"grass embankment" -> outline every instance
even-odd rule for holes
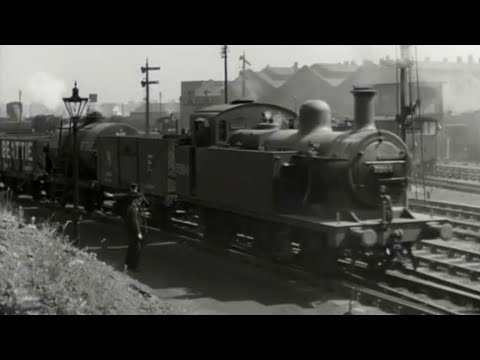
[[[55,225],[46,223],[38,226],[24,220],[22,212],[7,210],[3,205],[0,209],[0,314],[13,314],[26,315],[30,314],[49,315],[128,315],[173,314],[172,308],[147,292],[142,286],[126,275],[97,260],[95,254],[84,252],[72,246],[67,239],[57,233]]]

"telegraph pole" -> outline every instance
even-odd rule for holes
[[[162,117],[163,107],[162,103],[163,99],[163,93],[161,92],[159,92],[159,116]]]
[[[406,121],[408,117],[414,113],[414,108],[411,104],[411,97],[409,79],[408,75],[411,70],[413,64],[410,55],[410,49],[412,45],[400,45],[400,60],[397,65],[400,72],[400,114],[397,115],[397,119],[400,125],[401,133],[401,137],[404,142],[406,142],[406,131],[407,126]]]
[[[225,82],[225,104],[228,104],[228,54],[229,50],[228,45],[223,45],[221,51],[222,58],[224,59]]]
[[[397,66],[400,71],[400,114],[397,115],[397,119],[399,123],[401,137],[404,143],[407,143],[407,121],[408,117],[413,115],[416,109],[416,105],[412,105],[411,99],[412,95],[409,82],[410,77],[409,75],[413,67],[413,62],[410,53],[411,45],[400,45],[400,60],[397,65]],[[406,191],[403,201],[406,208],[409,206],[408,195]],[[412,122],[412,126],[414,126],[413,121]]]
[[[241,57],[240,56],[240,60],[242,63],[242,98],[245,99],[246,97],[246,74],[245,76],[246,69],[246,65],[252,66],[251,65],[251,64],[246,58],[245,51]]]
[[[23,91],[19,90],[19,122],[22,122],[23,111],[22,98],[22,92]]]
[[[2,107],[3,107],[2,103],[2,99],[3,91],[2,93],[3,81],[3,68],[2,70],[3,62],[2,56],[3,54],[3,45],[0,45],[0,119],[2,115]]]
[[[146,135],[149,136],[150,134],[150,85],[154,85],[160,83],[157,81],[150,81],[149,78],[149,72],[152,71],[158,71],[162,68],[158,67],[149,67],[148,58],[147,58],[146,62],[146,66],[141,68],[142,73],[146,75],[146,79],[141,82],[142,86],[142,87],[146,88]]]

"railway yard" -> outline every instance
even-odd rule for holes
[[[130,235],[124,229],[126,219],[119,195],[105,195],[109,191],[124,189],[140,167],[155,141],[164,154],[162,162],[147,166],[161,169],[154,178],[139,173],[136,177],[156,192],[149,197],[158,204],[166,203],[164,196],[171,186],[164,178],[171,175],[171,158],[178,156],[176,171],[177,192],[190,206],[163,208],[167,216],[154,207],[144,213],[142,227],[149,244],[143,252],[140,272],[128,273],[150,289],[158,298],[190,314],[352,314],[467,315],[480,313],[480,205],[480,166],[462,163],[439,163],[427,177],[413,177],[408,193],[403,185],[398,187],[409,199],[407,207],[414,215],[393,211],[392,200],[380,187],[353,187],[348,183],[331,184],[330,190],[346,189],[355,202],[348,202],[351,212],[374,220],[361,221],[354,215],[343,221],[341,212],[332,215],[329,206],[342,210],[344,198],[312,197],[311,184],[303,201],[324,202],[318,221],[315,206],[308,208],[312,217],[289,217],[282,214],[281,206],[265,196],[260,202],[258,187],[278,188],[276,183],[255,182],[243,192],[245,198],[234,197],[223,184],[243,189],[237,178],[259,181],[257,175],[250,177],[247,170],[252,164],[268,169],[270,158],[252,157],[252,148],[223,150],[214,146],[197,149],[206,170],[201,165],[195,179],[199,183],[196,196],[206,196],[207,209],[191,210],[197,199],[192,199],[190,172],[181,170],[182,153],[198,145],[173,141],[167,138],[145,139],[135,134],[136,130],[120,124],[94,123],[93,128],[129,131],[131,136],[110,136],[92,132],[100,138],[97,169],[91,149],[83,152],[84,176],[92,176],[100,182],[84,191],[79,228],[67,227],[70,238],[79,237],[81,249],[97,254],[98,258],[120,271],[126,271],[124,260]],[[18,185],[16,176],[6,171],[3,184],[17,189],[18,202],[27,216],[45,220],[53,217],[62,224],[72,218],[72,204],[58,202],[67,193],[55,183],[40,195],[38,185]],[[402,202],[395,191],[406,173],[405,158],[381,158],[376,152],[390,152],[389,148],[376,147],[374,155],[361,161],[372,169],[356,180],[367,184],[374,175],[376,182],[386,182],[397,206]],[[377,132],[367,129],[372,119],[364,99],[375,94],[371,89],[356,89],[354,93],[359,109],[366,108],[361,121],[367,130],[352,133],[369,139],[359,145],[367,147],[375,141],[385,145],[385,139],[376,140]],[[306,221],[311,232],[292,226],[288,233],[291,258],[286,261],[273,256],[282,238],[281,221]],[[230,212],[212,211],[210,203],[226,201],[237,207],[240,214],[260,206],[257,221],[251,222],[251,216],[233,218]],[[342,239],[344,227],[349,229],[344,248],[327,251],[318,247],[318,234],[336,233],[335,240]],[[131,173],[119,171],[120,167],[111,161],[111,153],[127,150],[134,142],[139,150],[135,159],[124,157],[125,165],[133,164]],[[323,115],[330,110],[321,101],[304,105],[311,111],[303,120],[307,125],[315,113]],[[253,129],[232,134],[232,143],[250,147]],[[285,187],[276,196],[295,208],[295,197],[302,196]],[[2,153],[7,154],[10,145],[28,149],[30,139],[22,141],[3,140]],[[230,111],[243,112],[243,107],[255,109],[258,105],[249,103],[220,109],[219,114]],[[388,133],[391,148],[402,149],[405,145]],[[284,172],[284,184],[297,185],[291,180],[301,174]],[[335,270],[333,275],[326,276],[315,273],[323,265]],[[270,212],[279,218],[270,224],[258,220]],[[272,135],[272,143],[280,142],[279,148],[299,146],[301,157],[304,144],[284,145]],[[378,237],[389,236],[387,247],[375,247]],[[277,151],[273,161],[295,154]],[[361,163],[347,166],[340,174],[346,174]],[[238,155],[240,160],[246,153],[250,160],[244,163],[234,161]],[[265,244],[270,247],[263,255],[259,249]],[[4,160],[5,169],[17,164]],[[290,160],[284,167],[296,167],[295,161]],[[319,186],[316,196],[329,190]],[[269,173],[263,175],[270,181],[275,178]],[[316,233],[319,226],[330,230]],[[224,170],[231,164],[235,164],[228,173]],[[319,148],[314,155],[322,159]],[[96,189],[104,185],[103,193]],[[379,193],[382,207],[377,201]],[[169,155],[176,148],[177,153]]]
[[[354,77],[337,91],[351,95],[351,114],[341,114],[326,100],[294,97],[295,109],[272,102],[242,98],[228,99],[227,69],[229,45],[222,45],[226,84],[211,103],[207,87],[182,89],[181,104],[190,106],[183,117],[166,116],[172,129],[151,132],[150,87],[160,82],[150,81],[149,73],[162,67],[140,67],[145,77],[145,127],[130,124],[124,117],[105,116],[96,110],[97,94],[82,97],[75,81],[71,97],[62,97],[68,116],[64,118],[39,117],[29,123],[22,122],[23,101],[9,104],[10,113],[21,119],[5,127],[0,134],[0,206],[5,206],[5,214],[19,214],[12,228],[6,228],[4,239],[0,238],[0,272],[11,278],[20,267],[14,241],[17,230],[50,231],[44,238],[46,259],[63,259],[51,238],[100,265],[133,285],[127,288],[136,296],[161,303],[176,313],[198,315],[480,315],[480,162],[454,161],[479,159],[476,123],[460,125],[452,112],[444,112],[441,84],[425,82],[419,77],[418,60],[412,51],[414,45],[400,45],[399,58],[390,64],[397,71],[396,82],[364,86]],[[95,300],[98,288],[80,270],[63,271],[22,244],[24,252],[22,269],[32,270],[24,283],[31,285],[33,295],[39,287],[36,276],[41,273],[46,284],[56,283],[57,275],[71,273],[84,282]],[[0,290],[8,288],[8,313],[15,313],[16,291],[9,280],[0,278]],[[62,306],[55,308],[55,295],[48,293],[52,313],[62,313]],[[65,279],[63,290],[80,288]],[[203,92],[207,100],[196,103],[193,97]],[[86,291],[70,296],[81,301]],[[449,125],[444,128],[446,114],[452,114]],[[243,73],[243,94],[246,90],[247,78]],[[243,72],[247,63],[243,53]],[[112,311],[117,305],[105,305]],[[34,235],[31,243],[39,244]]]
[[[378,207],[376,187],[356,195],[356,200],[365,203],[353,205],[352,210],[374,219],[371,230],[357,228],[366,225],[357,219],[342,222],[340,212],[336,214],[336,222],[323,221],[340,235],[343,225],[351,229],[348,241],[362,242],[362,258],[355,255],[355,246],[347,245],[347,251],[340,256],[335,255],[334,264],[327,258],[320,260],[324,250],[316,250],[317,238],[310,244],[305,230],[289,240],[293,257],[288,261],[275,260],[257,251],[261,241],[266,241],[257,222],[239,218],[230,225],[219,223],[233,218],[209,211],[210,216],[220,216],[210,224],[201,211],[193,212],[187,207],[169,210],[168,221],[171,225],[165,230],[157,214],[147,211],[143,219],[148,245],[143,252],[140,273],[128,272],[131,276],[150,288],[158,298],[190,314],[330,314],[467,315],[480,313],[480,205],[480,173],[480,167],[457,163],[439,163],[432,174],[423,178],[415,177],[408,193],[408,208],[416,214],[410,217],[397,213],[396,218],[388,218],[388,207],[392,199],[382,195],[383,207],[376,213],[366,212],[366,205]],[[129,239],[124,227],[126,219],[118,205],[119,201],[102,196],[101,202],[92,197],[99,192],[91,186],[92,198],[82,206],[78,237],[83,250],[97,254],[98,258],[120,271],[126,271],[124,260]],[[71,204],[58,204],[58,198],[48,199],[49,192],[39,196],[35,186],[27,187],[25,192],[34,191],[33,195],[19,194],[18,202],[27,216],[47,220],[53,215],[62,224],[72,218]],[[122,146],[122,142],[143,144],[134,129],[128,128],[133,137],[101,137],[99,168],[87,160],[88,176],[97,176],[102,186],[112,179],[111,171],[104,180],[102,166],[116,166],[109,160],[102,160],[103,152],[116,151],[112,146]],[[406,169],[389,165],[406,163],[402,158],[387,159],[385,163],[374,161],[365,159],[365,165],[372,166],[373,173],[382,182],[386,172],[394,186]],[[224,169],[216,159],[212,157],[216,166],[210,168],[208,177],[196,177],[209,185],[202,188],[210,202],[226,200],[211,195],[210,183],[216,178],[242,186],[224,175]],[[254,185],[245,193],[247,201],[224,192],[224,196],[236,206],[269,206],[269,199],[259,202]],[[376,259],[368,244],[395,222],[399,230],[385,232],[392,243]],[[401,251],[391,256],[398,236],[402,239],[412,228],[435,234],[422,241],[407,236]],[[313,259],[315,266],[324,262],[337,270],[331,276],[319,276],[308,259]],[[190,191],[183,178],[191,174],[179,170],[177,162],[176,180],[181,186],[176,190],[182,197]],[[158,141],[161,149],[186,148],[192,145],[159,138],[146,141]],[[229,177],[244,177],[248,173],[239,162]],[[322,102],[311,104],[313,112],[328,112]],[[359,89],[356,100],[361,104],[363,93],[374,94],[370,89]],[[100,124],[99,128],[124,128],[122,124]],[[14,145],[28,148],[27,143],[4,143],[4,148]],[[342,198],[330,200],[333,206],[341,208]],[[360,136],[377,136],[376,132],[365,130]],[[390,146],[405,146],[392,137]],[[282,234],[272,231],[266,236],[275,239]],[[67,233],[75,239],[75,227],[69,227]],[[16,186],[12,177],[5,179],[11,188]],[[249,130],[231,136],[252,136]],[[445,218],[453,227],[453,237],[449,233]],[[280,196],[299,196],[284,190]],[[219,150],[212,146],[200,155]],[[216,191],[224,191],[222,183],[218,182]],[[157,185],[150,176],[143,181]],[[340,183],[334,185],[343,188],[351,185]],[[166,162],[155,166],[170,165],[167,157]],[[170,173],[162,171],[159,179]],[[368,177],[357,179],[367,183]],[[223,166],[236,162],[228,160]],[[242,107],[232,106],[235,112]],[[281,229],[278,223],[271,228]],[[371,121],[367,114],[363,121]],[[328,207],[320,214],[328,214]],[[166,187],[154,191],[166,191]],[[234,148],[230,153],[237,156]],[[350,193],[360,190],[355,187]],[[413,220],[408,227],[404,224]]]

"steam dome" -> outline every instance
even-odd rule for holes
[[[325,102],[321,100],[312,100],[306,102],[302,105],[300,109],[299,120],[299,130],[301,134],[309,133],[314,130],[318,128],[323,128],[331,130],[331,110],[329,105]]]

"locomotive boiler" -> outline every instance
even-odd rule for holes
[[[243,149],[251,149],[252,143],[264,151],[279,150],[293,150],[298,152],[292,159],[281,176],[282,180],[292,184],[298,179],[296,187],[301,195],[302,204],[309,205],[322,204],[322,212],[357,211],[368,214],[369,210],[375,210],[379,203],[381,192],[390,198],[393,205],[401,205],[406,193],[407,178],[411,165],[411,159],[405,144],[397,135],[387,131],[378,130],[375,125],[373,103],[375,91],[368,88],[358,88],[353,91],[356,98],[355,107],[355,124],[352,131],[335,133],[332,129],[331,114],[328,104],[322,101],[310,101],[304,104],[300,111],[299,128],[294,130],[282,130],[266,133],[261,130],[245,130],[237,132],[231,139],[231,144]]]

